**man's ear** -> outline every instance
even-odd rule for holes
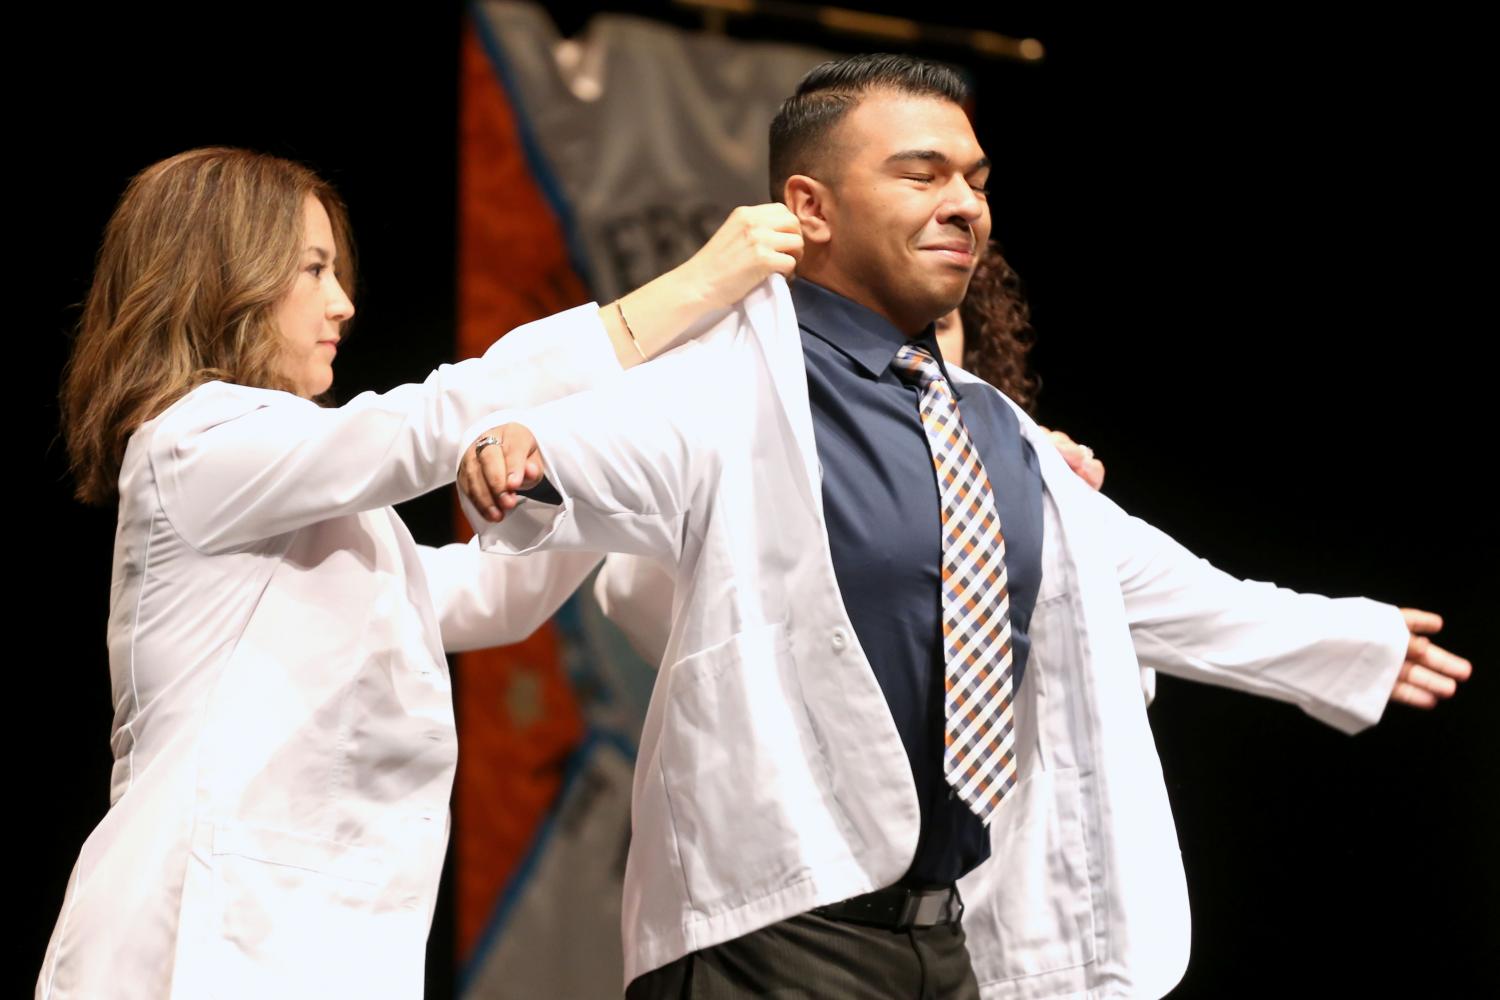
[[[783,200],[800,222],[803,238],[807,243],[826,244],[831,241],[832,233],[828,213],[831,206],[831,191],[825,184],[809,176],[800,174],[789,177],[784,186]]]

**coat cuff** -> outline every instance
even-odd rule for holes
[[[1337,690],[1328,693],[1326,698],[1304,704],[1304,710],[1314,718],[1347,733],[1353,734],[1378,723],[1388,703],[1409,645],[1410,633],[1398,607],[1362,598],[1345,598],[1355,615],[1357,624],[1368,638],[1364,648],[1352,659]]]
[[[547,434],[545,417],[536,410],[523,411],[503,411],[487,416],[474,427],[468,439],[473,441],[486,429],[512,422],[520,423],[533,433],[543,457],[544,477],[557,494],[558,503],[549,503],[523,496],[517,506],[505,514],[502,522],[494,523],[483,518],[461,489],[458,494],[461,510],[473,529],[481,551],[505,555],[519,555],[537,551],[571,519],[573,500],[546,461],[547,451],[543,444]]]

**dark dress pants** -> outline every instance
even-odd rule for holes
[[[837,920],[813,912],[800,915],[724,943],[688,955],[631,981],[626,993],[627,1000],[740,1000],[750,998],[773,998],[777,1000],[978,1000],[979,990],[959,924],[946,924],[900,931]]]

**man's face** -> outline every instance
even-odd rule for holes
[[[945,100],[878,91],[865,97],[838,126],[830,159],[826,280],[835,290],[882,313],[905,332],[914,334],[957,306],[964,297],[968,283],[989,236],[991,223],[985,191],[990,166],[961,107]]]

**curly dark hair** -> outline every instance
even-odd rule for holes
[[[1030,320],[1030,309],[1019,277],[1004,258],[997,244],[990,241],[975,271],[966,296],[959,308],[965,339],[963,367],[998,388],[1029,413],[1033,412],[1042,380],[1028,369],[1026,357],[1034,345],[1035,336]]]

